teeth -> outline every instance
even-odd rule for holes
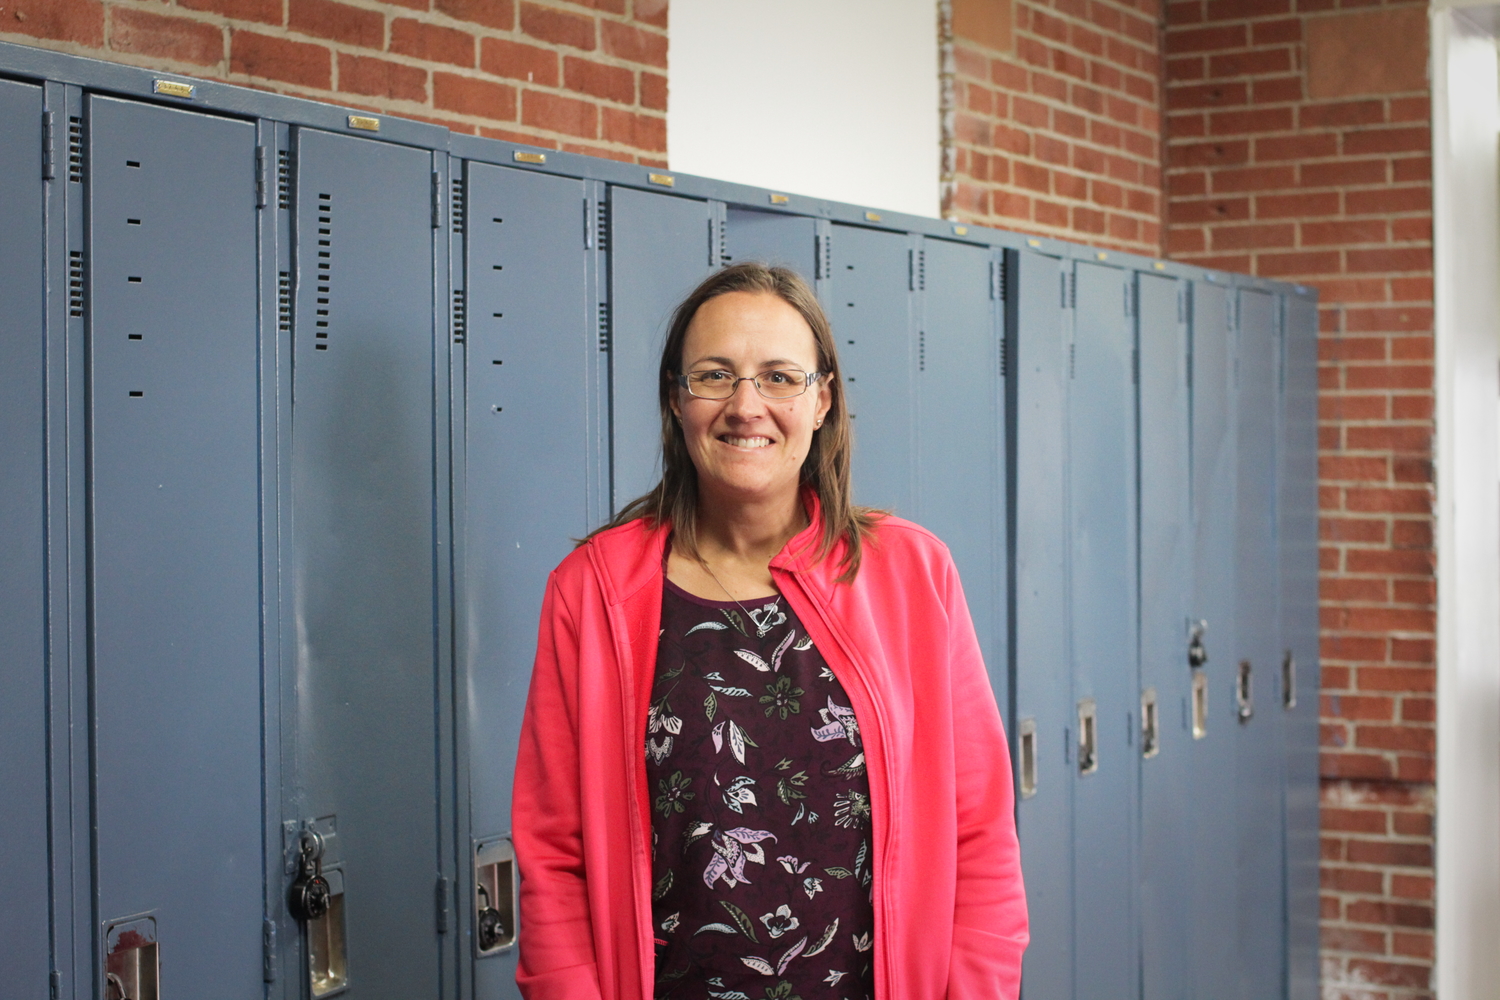
[[[765,437],[734,437],[726,436],[720,439],[733,446],[743,448],[759,448],[771,445],[770,439]]]

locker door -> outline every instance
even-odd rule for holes
[[[1008,714],[1009,698],[1007,632],[1005,625],[1004,478],[1005,461],[1004,398],[1001,376],[1002,319],[992,295],[991,250],[938,240],[924,240],[927,279],[919,337],[918,394],[920,411],[918,448],[917,517],[948,544],[958,568],[969,607],[1002,712]]]
[[[467,710],[471,849],[477,855],[490,841],[509,836],[511,783],[520,724],[532,666],[542,597],[550,571],[592,527],[592,512],[608,510],[605,439],[602,433],[604,355],[599,349],[591,289],[593,256],[577,223],[588,189],[581,180],[470,163],[467,178],[467,384],[466,487],[463,503],[465,583],[457,612]],[[515,950],[475,949],[475,996],[487,998],[515,995]],[[478,893],[469,885],[471,908]]]
[[[1137,274],[1140,431],[1140,628],[1142,711],[1140,818],[1140,914],[1143,996],[1148,1000],[1182,1000],[1189,995],[1187,942],[1190,938],[1191,902],[1185,860],[1192,852],[1188,754],[1192,739],[1189,718],[1191,691],[1185,626],[1191,611],[1192,564],[1188,342],[1183,282],[1161,276]],[[1155,705],[1155,743],[1149,743],[1148,702]]]
[[[1313,296],[1297,294],[1285,299],[1279,510],[1282,606],[1282,674],[1290,681],[1294,699],[1283,702],[1286,756],[1286,838],[1288,943],[1288,995],[1291,1000],[1314,1000],[1318,994],[1319,904],[1318,653],[1317,398],[1317,302]]]
[[[705,202],[619,187],[610,188],[610,330],[613,497],[616,510],[650,490],[658,482],[661,429],[658,400],[660,355],[673,309],[719,264],[710,231],[711,206]]]
[[[44,98],[40,87],[0,80],[0,182],[0,275],[0,404],[0,614],[0,691],[0,803],[0,843],[7,846],[0,870],[0,938],[0,967],[17,993],[43,996],[49,971],[48,897],[47,690],[49,666],[45,601],[47,597],[45,407],[44,243],[41,126]]]
[[[1018,771],[1017,819],[1032,938],[1023,963],[1023,994],[1029,998],[1071,998],[1073,994],[1072,708],[1067,597],[1067,378],[1069,349],[1062,264],[1058,259],[1030,253],[1008,251],[1007,329],[1015,331],[1016,352],[1009,373],[1013,465],[1014,637],[1015,759]]]
[[[1284,995],[1284,874],[1282,800],[1284,757],[1282,746],[1281,637],[1278,594],[1280,581],[1276,535],[1277,439],[1280,432],[1278,378],[1280,370],[1279,302],[1269,293],[1245,289],[1238,291],[1238,368],[1237,445],[1236,660],[1240,689],[1236,788],[1238,793],[1240,997],[1250,1000]]]
[[[730,207],[727,210],[726,245],[730,263],[755,260],[793,268],[811,287],[818,278],[816,263],[816,221],[812,218]]]
[[[1076,996],[1120,1000],[1138,995],[1133,839],[1138,762],[1136,718],[1139,701],[1137,653],[1134,333],[1127,272],[1088,263],[1077,263],[1074,347],[1068,424],[1070,579],[1073,684],[1076,707],[1074,829]]]
[[[159,961],[161,997],[191,996],[210,983],[222,997],[261,997],[262,843],[261,647],[257,256],[254,127],[248,123],[94,96],[88,103],[89,240],[85,255],[89,305],[93,630],[92,678],[97,930],[108,971],[122,976],[129,996],[135,958],[148,971]],[[137,916],[145,920],[128,929],[158,944],[132,957],[120,925]],[[105,968],[93,988],[104,996]]]
[[[916,338],[911,326],[911,293],[916,287],[916,265],[910,236],[835,224],[832,236],[832,272],[829,316],[843,366],[854,433],[853,490],[855,503],[884,508],[909,517],[915,508],[915,398]]]
[[[1206,623],[1200,642],[1207,659],[1191,680],[1203,697],[1201,717],[1190,700],[1190,803],[1195,851],[1188,858],[1192,891],[1190,955],[1193,996],[1218,998],[1236,996],[1237,952],[1234,939],[1237,922],[1235,756],[1236,735],[1234,578],[1236,465],[1234,347],[1229,320],[1230,295],[1221,285],[1195,281],[1192,291],[1192,377],[1193,621]]]
[[[324,836],[324,868],[341,872],[349,997],[434,996],[453,989],[441,976],[436,914],[440,878],[451,877],[450,802],[440,783],[452,760],[443,745],[450,723],[442,654],[451,627],[438,611],[441,560],[435,526],[448,518],[435,499],[439,407],[446,410],[447,387],[437,383],[435,321],[431,157],[426,151],[303,129],[296,136],[294,371],[291,576],[298,704],[283,717],[298,719],[286,812]],[[283,846],[295,857],[295,829]]]

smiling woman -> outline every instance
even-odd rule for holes
[[[675,312],[659,368],[663,480],[581,544],[553,573],[546,596],[514,787],[514,839],[522,872],[519,984],[528,997],[940,998],[1015,998],[1027,931],[1006,739],[953,562],[943,544],[919,526],[850,502],[851,433],[830,325],[806,283],[790,270],[746,262],[711,275]]]

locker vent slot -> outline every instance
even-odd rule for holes
[[[333,222],[332,217],[331,194],[321,192],[318,196],[317,235],[317,291],[315,315],[315,350],[327,350],[330,333],[331,263]]]
[[[919,371],[925,371],[925,330],[919,332]]]
[[[451,183],[450,210],[452,232],[459,234],[465,232],[465,202],[464,183],[462,178],[454,178]]]
[[[601,199],[597,205],[596,216],[596,238],[597,248],[601,251],[607,251],[609,247],[609,210],[607,201]]]
[[[1007,378],[1008,370],[1008,351],[1009,341],[1007,337],[1001,336],[999,346],[999,377],[1003,380]]]
[[[278,328],[280,332],[289,334],[292,327],[292,286],[290,272],[283,271],[278,274]]]
[[[69,251],[69,316],[74,317],[82,317],[84,313],[85,291],[85,263],[82,251]]]
[[[461,289],[454,289],[452,295],[452,335],[454,344],[464,344],[466,335],[466,310],[465,291]]]
[[[1005,289],[1006,265],[1003,256],[1000,260],[991,261],[990,268],[990,298],[998,301],[1005,301]]]
[[[278,208],[285,210],[289,209],[291,204],[291,150],[279,150],[277,158],[277,174]]]
[[[83,129],[81,117],[70,116],[68,128],[68,178],[70,182],[81,183],[83,179],[84,165],[83,140]]]
[[[832,275],[831,256],[831,235],[815,235],[815,279],[822,280],[830,279]]]
[[[909,291],[915,291],[925,290],[925,250],[911,249],[909,253]]]
[[[600,302],[599,306],[598,321],[598,339],[600,352],[609,353],[611,345],[611,316],[609,303]]]

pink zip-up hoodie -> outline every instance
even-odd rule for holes
[[[861,570],[853,583],[837,583],[841,547],[824,560],[816,557],[821,530],[815,498],[807,497],[812,522],[771,563],[772,577],[853,701],[866,751],[873,812],[876,996],[882,1000],[1012,1000],[1017,996],[1028,922],[1014,821],[1012,778],[1007,743],[958,577],[947,548],[929,532],[900,518],[884,517],[865,546]],[[667,530],[640,520],[598,534],[567,557],[551,575],[542,610],[537,654],[521,736],[513,794],[513,838],[522,874],[518,984],[529,1000],[645,1000],[652,996],[655,970],[651,926],[650,822],[644,751],[649,693],[656,668]]]

